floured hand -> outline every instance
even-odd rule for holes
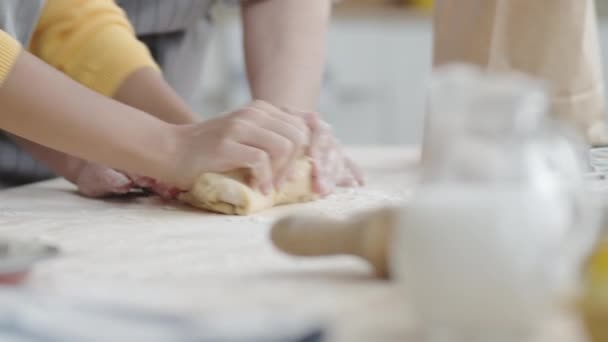
[[[322,195],[327,195],[333,192],[337,186],[344,187],[356,187],[364,185],[364,177],[362,172],[358,166],[347,156],[338,140],[334,136],[330,125],[321,119],[318,113],[314,113],[290,110],[292,114],[297,115],[305,119],[311,131],[311,139],[308,153],[312,161],[313,190]]]
[[[143,189],[148,190],[157,195],[165,199],[176,199],[183,190],[161,183],[152,178],[144,176],[129,175],[94,163],[88,163],[83,168],[78,177],[76,183],[79,193],[87,197],[96,198],[125,194],[132,190]]]

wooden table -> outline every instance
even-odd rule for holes
[[[311,315],[327,319],[330,327],[330,341],[418,341],[402,290],[393,283],[372,278],[369,268],[361,261],[347,257],[316,259],[295,259],[282,254],[273,248],[268,239],[268,228],[276,218],[289,212],[304,211],[333,216],[344,216],[363,209],[406,201],[414,183],[418,154],[416,149],[400,147],[352,148],[351,153],[367,172],[368,186],[358,189],[344,189],[326,199],[311,203],[277,208],[248,217],[214,215],[151,198],[96,200],[82,198],[74,193],[74,188],[63,180],[57,180],[0,192],[0,234],[16,238],[36,238],[59,245],[64,252],[61,258],[41,264],[30,278],[29,286],[51,292],[79,292],[144,303],[151,306],[197,313],[221,310],[268,310],[279,313]],[[549,341],[581,341],[575,338],[566,338],[572,331],[570,325],[560,323],[550,330]]]

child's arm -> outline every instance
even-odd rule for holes
[[[102,165],[84,160],[30,141],[16,136],[11,136],[11,139],[15,141],[21,148],[29,153],[35,159],[43,163],[56,174],[64,178],[77,186],[78,191],[83,195],[90,197],[102,197],[114,194],[123,194],[128,192],[134,187],[134,183],[129,177],[122,173]]]
[[[251,169],[254,181],[263,189],[270,190],[277,177],[276,170],[285,169],[284,163],[297,151],[303,148],[309,141],[308,130],[304,122],[266,103],[258,102],[235,112],[199,123],[186,125],[171,125],[138,110],[102,96],[71,80],[27,52],[11,53],[8,65],[14,65],[0,87],[0,128],[27,139],[61,151],[119,169],[152,177],[182,189],[189,189],[201,172],[220,172],[243,168]],[[0,52],[10,52],[0,44]]]
[[[285,168],[284,163],[297,151],[303,148],[308,142],[308,130],[304,122],[266,103],[258,102],[235,112],[196,124],[172,125],[145,113],[98,94],[66,77],[29,53],[20,50],[18,44],[4,32],[0,30],[0,128],[24,138],[57,150],[119,169],[152,177],[183,189],[189,189],[200,172],[221,172],[245,167],[252,171],[253,177],[262,188],[269,189],[277,176],[274,171]]]
[[[101,197],[113,194],[119,194],[127,192],[135,185],[127,176],[110,168],[75,157],[63,153],[19,137],[12,137],[16,142],[36,159],[44,163],[56,174],[63,177],[77,186],[80,193],[90,197]],[[159,73],[150,68],[143,68],[133,73],[119,88],[114,98],[121,102],[150,113],[165,121],[178,124],[194,122],[198,119],[164,81]]]
[[[136,38],[122,10],[111,1],[103,0],[88,1],[85,6],[80,0],[53,0],[48,2],[43,11],[31,45],[30,50],[70,76],[95,90],[111,95],[119,101],[151,114],[167,122],[182,124],[198,121],[199,117],[194,113],[187,106],[163,79],[146,49]],[[21,138],[14,138],[20,145],[37,159],[45,163],[57,174],[76,184],[81,192],[90,196],[101,196],[111,193],[121,193],[127,191],[130,183],[127,177],[108,168],[63,153]]]
[[[112,100],[100,96],[71,80],[25,51],[19,52],[17,43],[13,41],[11,48],[0,44],[0,50],[4,52],[13,51],[7,77],[0,88],[0,124],[1,128],[27,139],[84,158],[94,158],[99,162],[136,172],[151,167],[157,168],[171,151],[173,138],[170,134],[171,130],[169,125],[147,114]],[[12,41],[5,33],[0,32],[5,41]],[[158,151],[150,151],[149,147],[153,147]]]

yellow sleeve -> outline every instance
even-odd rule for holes
[[[113,0],[47,0],[30,45],[30,51],[34,54],[80,83],[104,95],[112,96],[125,79],[133,72],[144,67],[158,68],[145,45],[138,41],[126,16]]]
[[[0,30],[0,86],[8,76],[14,65],[21,51],[21,47],[19,43],[4,31]]]

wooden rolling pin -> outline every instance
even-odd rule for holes
[[[331,220],[333,219],[297,215],[285,217],[274,224],[271,233],[271,238],[276,247],[288,254],[296,256],[315,256],[352,255],[360,257],[368,261],[372,266],[376,275],[385,278],[390,277],[388,258],[388,247],[392,236],[393,228],[397,223],[399,218],[397,208],[383,208],[360,214],[348,220]]]

